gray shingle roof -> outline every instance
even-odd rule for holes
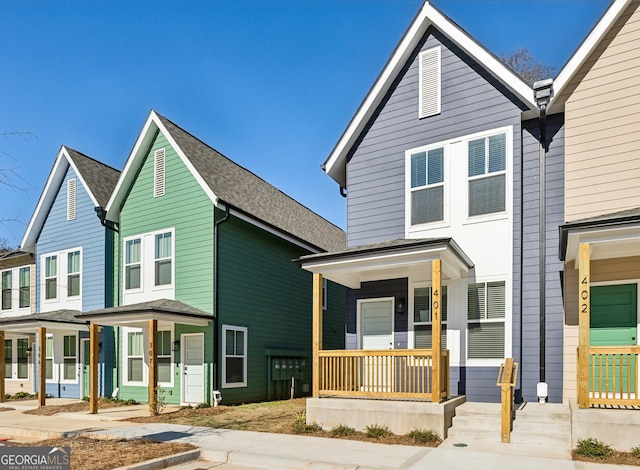
[[[79,318],[85,318],[109,314],[122,314],[148,312],[158,312],[210,318],[211,314],[180,301],[167,299],[159,299],[140,303],[118,306],[95,310],[83,313]]]
[[[215,195],[225,203],[301,240],[325,251],[335,251],[344,249],[346,245],[346,236],[344,231],[326,220],[248,170],[240,166],[159,114],[158,116],[162,123]]]
[[[115,187],[120,176],[120,171],[113,168],[73,149],[66,147],[69,155],[73,161],[79,172],[100,205],[105,207]]]
[[[20,316],[8,317],[0,319],[0,326],[3,324],[9,324],[30,323],[39,321],[54,322],[68,323],[81,324],[85,324],[85,321],[77,318],[77,316],[82,312],[75,310],[69,310],[63,309],[54,311],[42,313],[30,314]]]
[[[634,208],[596,216],[592,217],[569,222],[565,225],[580,224],[591,222],[615,221],[619,219],[623,219],[636,217],[640,217],[640,207]]]

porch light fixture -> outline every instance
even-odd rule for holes
[[[26,354],[28,358],[30,356],[32,352],[32,348],[30,347],[29,346],[26,350]]]
[[[180,345],[180,340],[176,340],[172,342],[172,351],[175,352],[179,351]]]
[[[400,314],[404,314],[405,312],[405,299],[403,298],[399,298],[397,302],[397,313]]]

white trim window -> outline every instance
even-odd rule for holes
[[[506,192],[507,188],[506,179],[507,141],[505,132],[467,141],[468,157],[468,216],[471,217],[506,211]]]
[[[158,383],[165,386],[173,386],[173,375],[172,371],[173,367],[173,360],[172,343],[173,339],[171,330],[158,330],[156,336],[157,365],[158,373]]]
[[[69,381],[73,382],[77,381],[77,346],[76,335],[63,335],[63,374],[62,381]]]
[[[5,366],[4,379],[12,379],[13,375],[12,367],[13,351],[13,343],[12,339],[4,339],[4,356]]]
[[[45,377],[47,381],[55,381],[54,372],[54,340],[52,335],[47,335],[45,343]]]
[[[222,349],[223,353],[222,366],[222,386],[226,388],[243,387],[247,387],[247,328],[237,326],[223,325],[222,330]]]
[[[441,47],[439,46],[420,52],[418,57],[419,65],[419,118],[423,118],[439,114],[441,111]]]
[[[31,271],[29,266],[19,268],[19,308],[29,308],[31,304]]]
[[[144,332],[140,329],[127,329],[123,330],[125,345],[125,383],[139,385],[145,384],[145,368],[144,345]]]
[[[17,356],[16,367],[17,365],[17,379],[22,380],[27,380],[29,377],[29,337],[23,338],[18,338],[16,342]]]
[[[28,350],[29,346],[29,337],[23,337],[21,338],[4,339],[5,365],[5,372],[4,377],[8,380],[29,380],[29,354]]]
[[[12,284],[12,273],[11,269],[6,271],[2,271],[1,276],[2,291],[1,298],[1,310],[12,310],[12,299],[13,295]]]
[[[414,310],[413,315],[414,343],[414,347],[418,349],[430,349],[432,346],[432,287],[418,287],[414,288],[413,299]],[[448,305],[447,286],[442,286],[440,298],[441,310],[441,347],[446,350],[447,344],[447,327]]]
[[[45,256],[44,270],[45,286],[45,300],[54,300],[58,298],[58,273],[57,262],[58,256],[56,255]]]
[[[67,221],[76,220],[76,178],[72,178],[67,181]]]
[[[467,312],[467,359],[504,359],[505,353],[505,320],[506,314],[505,281],[468,283]]]
[[[81,254],[79,250],[67,253],[67,297],[75,297],[80,296],[81,292]]]
[[[172,285],[172,233],[170,232],[156,234],[155,237],[154,273],[154,286],[167,285]]]
[[[125,290],[141,289],[141,238],[136,238],[125,241]]]
[[[445,217],[445,146],[426,148],[407,152],[409,168],[410,225],[416,225],[444,221]]]

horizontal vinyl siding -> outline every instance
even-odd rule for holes
[[[513,347],[514,357],[520,364],[520,375],[518,383],[524,401],[536,401],[536,386],[540,378],[540,311],[539,274],[540,270],[539,241],[539,120],[523,122],[522,213],[522,227],[520,227],[520,216],[515,217],[514,246],[514,296]],[[546,165],[546,252],[545,256],[546,288],[546,346],[545,379],[549,387],[549,401],[558,402],[562,400],[563,354],[563,316],[562,293],[560,273],[564,267],[557,257],[558,237],[558,226],[564,222],[563,208],[564,166],[563,154],[564,138],[563,115],[559,114],[547,117],[547,139],[551,140],[545,161]],[[522,269],[520,269],[520,240],[515,238],[517,233],[518,239],[522,234]],[[520,277],[522,281],[522,306],[520,302]],[[522,339],[519,333],[522,326]]]
[[[565,264],[564,306],[565,311],[564,346],[564,361],[563,400],[566,402],[571,401],[575,403],[577,399],[577,354],[579,327],[578,316],[578,288],[579,284],[578,272],[573,261]],[[622,284],[628,281],[636,281],[640,279],[640,257],[619,258],[602,260],[593,260],[590,265],[591,283],[618,281]]]
[[[231,218],[220,227],[219,238],[219,314],[220,332],[223,325],[246,327],[248,342],[247,387],[221,389],[224,403],[236,403],[266,400],[268,395],[265,348],[302,349],[307,364],[306,376],[301,383],[311,384],[312,290],[312,274],[299,268],[292,260],[308,253],[302,249],[235,217]],[[346,294],[344,287],[329,283],[329,309],[323,314],[324,336],[328,348],[344,349],[344,310]],[[273,388],[270,396],[276,396]],[[222,363],[218,369],[222,374]],[[222,350],[219,359],[223,360]]]
[[[640,145],[640,114],[636,112],[640,102],[638,87],[640,80],[640,49],[637,45],[640,40],[640,1],[636,0],[628,8],[582,68],[569,86],[571,93],[566,103],[566,221],[572,221],[640,206],[640,185],[636,184],[640,176],[640,164],[635,156]]]
[[[117,246],[118,254],[115,261],[121,266],[115,276],[117,293],[122,290],[122,240],[129,236],[175,227],[175,298],[192,306],[212,313],[213,305],[213,205],[175,151],[169,144],[165,137],[160,133],[153,144],[123,205],[120,218],[121,232]],[[165,195],[153,198],[154,151],[162,147],[166,147],[166,182]]]
[[[386,101],[372,121],[347,166],[348,202],[348,245],[353,246],[404,237],[405,230],[404,193],[405,184],[404,165],[405,151],[412,148],[494,128],[510,125],[514,125],[514,154],[519,154],[519,139],[520,111],[512,95],[482,68],[476,64],[456,46],[432,27],[427,32],[426,38],[409,61],[403,74],[389,93]],[[441,114],[418,120],[418,52],[442,44],[442,108]]]
[[[96,215],[94,205],[86,189],[70,166],[56,196],[51,209],[42,229],[36,245],[36,262],[37,308],[40,312],[40,300],[42,292],[41,266],[40,255],[56,252],[71,248],[82,247],[81,288],[83,311],[104,308],[105,304],[105,280],[104,276],[105,264],[105,231]],[[72,178],[76,178],[76,219],[67,221],[67,181]],[[67,287],[66,279],[59,279],[59,289]],[[58,264],[59,270],[62,263],[67,263],[66,259],[59,259]],[[64,308],[64,304],[60,303],[59,308]]]

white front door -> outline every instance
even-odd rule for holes
[[[359,301],[360,317],[360,349],[366,350],[373,349],[393,349],[393,298],[384,298],[386,299],[366,300]]]
[[[198,404],[204,402],[204,334],[182,334],[181,339],[182,375],[182,403],[187,404]]]

